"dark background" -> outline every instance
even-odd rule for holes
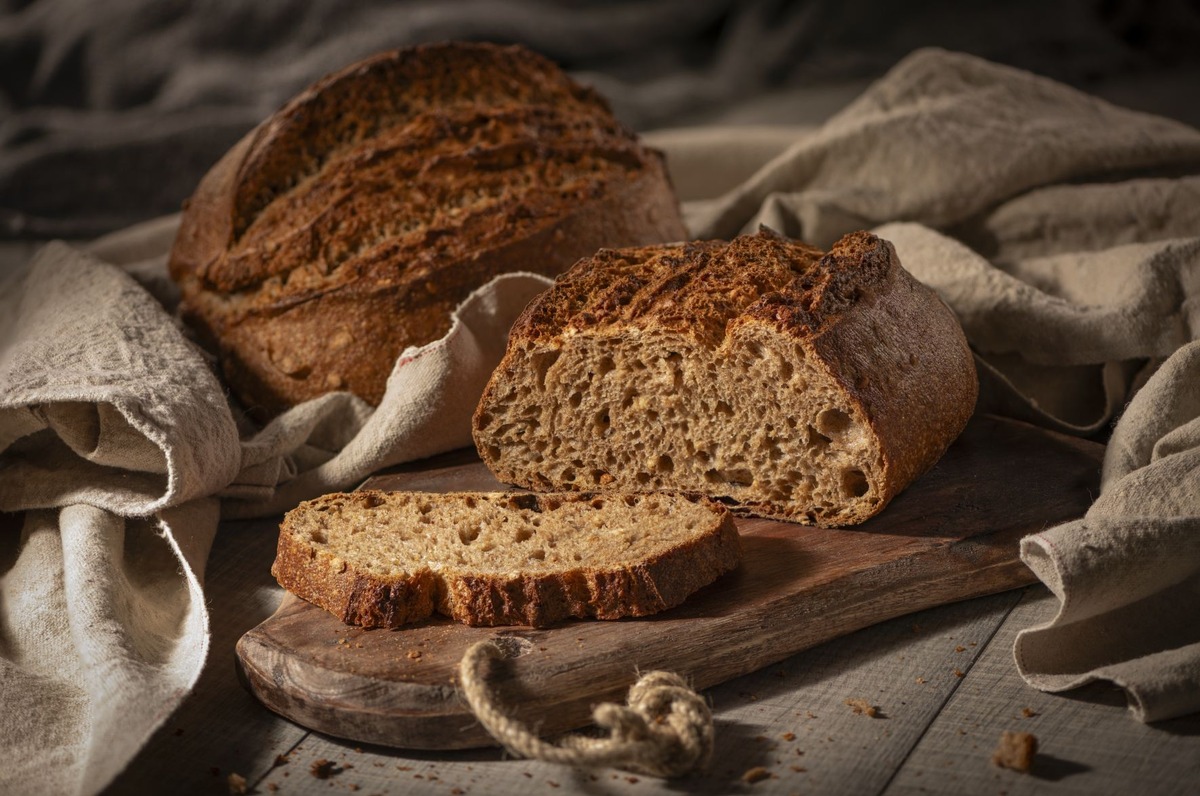
[[[0,239],[88,237],[177,210],[205,171],[237,139],[315,78],[380,50],[426,41],[460,39],[526,43],[602,91],[625,122],[639,131],[681,125],[819,122],[913,49],[932,45],[967,52],[1046,75],[1127,106],[1200,124],[1200,0],[1031,0],[956,2],[941,0],[764,0],[524,1],[520,0],[379,2],[330,0],[0,0]]]

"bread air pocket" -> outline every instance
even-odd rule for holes
[[[528,307],[513,329],[506,354],[487,387],[474,417],[474,437],[481,457],[500,480],[537,490],[695,491],[723,499],[744,513],[825,526],[859,523],[881,511],[894,496],[935,463],[967,424],[978,390],[972,356],[957,319],[935,293],[905,272],[890,244],[864,231],[845,236],[827,253],[765,230],[727,242],[713,241],[601,251],[576,265]]]
[[[651,615],[678,605],[697,590],[738,566],[743,555],[737,530],[727,508],[703,496],[668,494],[630,495],[610,498],[582,494],[361,492],[329,494],[303,504],[284,515],[273,573],[282,587],[336,615],[346,623],[371,627],[396,627],[440,614],[470,625],[549,625],[568,618],[613,619]]]

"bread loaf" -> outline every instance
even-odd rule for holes
[[[474,436],[480,456],[500,480],[537,490],[694,490],[727,500],[745,513],[826,526],[858,523],[873,515],[940,457],[971,416],[978,390],[972,355],[955,316],[935,294],[902,269],[892,245],[863,231],[843,237],[828,254],[765,230],[733,240],[603,251],[575,266],[529,305],[514,326],[504,358],[493,375],[474,416]]]
[[[301,504],[283,518],[273,573],[283,587],[354,625],[394,627],[429,617],[435,611],[470,625],[548,625],[569,617],[609,619],[652,614],[679,605],[690,594],[738,565],[742,554],[738,534],[728,509],[704,497],[669,494],[597,496],[583,494],[473,493],[443,494],[366,491],[332,494]]]
[[[377,405],[398,355],[408,346],[429,343],[447,332],[452,310],[473,290],[504,271],[529,270],[554,276],[603,245],[636,245],[684,239],[686,233],[660,153],[646,148],[615,120],[603,98],[573,82],[551,62],[521,47],[449,43],[420,46],[375,56],[317,82],[247,135],[208,173],[186,205],[168,265],[182,292],[181,314],[219,353],[224,374],[234,393],[262,417],[329,391],[346,389]]]

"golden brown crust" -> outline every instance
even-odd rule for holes
[[[661,155],[640,145],[595,93],[573,83],[549,61],[519,47],[451,43],[416,47],[375,56],[317,82],[244,138],[207,175],[187,204],[169,266],[183,293],[182,313],[220,352],[226,377],[237,394],[263,416],[332,390],[347,390],[377,404],[398,353],[408,346],[430,342],[448,331],[450,313],[471,291],[501,273],[520,269],[555,275],[603,245],[633,245],[682,239],[686,234]]]
[[[731,321],[744,314],[758,312],[757,306],[810,275],[825,277],[813,290],[819,290],[831,276],[814,268],[822,252],[802,243],[786,239],[764,228],[758,235],[737,237],[734,241],[696,241],[673,245],[601,250],[557,279],[553,289],[530,304],[515,324],[510,337],[525,344],[539,344],[580,329],[661,329],[702,338],[714,345],[722,341]]]
[[[891,244],[863,231],[844,236],[827,254],[765,230],[727,242],[714,241],[602,251],[574,267],[527,307],[510,334],[509,348],[485,390],[472,424],[480,455],[500,480],[536,490],[581,488],[554,476],[547,468],[559,463],[544,446],[531,458],[548,464],[531,467],[511,446],[533,441],[540,428],[522,429],[519,410],[508,411],[528,383],[547,380],[545,362],[566,370],[557,357],[585,334],[605,350],[634,341],[678,335],[693,342],[717,363],[736,360],[738,352],[764,345],[781,352],[794,351],[833,384],[841,414],[866,425],[875,440],[871,459],[861,470],[846,469],[849,478],[867,478],[861,489],[847,481],[845,502],[816,508],[780,498],[737,498],[720,473],[709,470],[704,481],[686,482],[676,466],[669,475],[639,472],[640,483],[662,481],[667,489],[698,489],[737,502],[741,510],[765,516],[823,524],[853,524],[871,517],[937,460],[965,426],[974,409],[978,388],[973,358],[957,319],[937,295],[902,268]],[[675,419],[703,419],[704,409],[687,401],[699,388],[676,373],[676,395],[646,407],[657,411],[669,403],[684,407]],[[640,449],[638,422],[649,422],[625,413],[620,422],[605,409],[602,423],[620,438]],[[608,472],[611,477],[582,488],[628,489],[631,473]],[[573,472],[603,469],[592,459],[577,453]],[[535,380],[528,371],[540,368],[543,373]],[[678,450],[671,449],[671,460],[679,464]],[[630,381],[626,395],[640,386]],[[693,438],[683,440],[690,452]]]
[[[295,527],[301,515],[348,501],[385,502],[390,493],[367,491],[349,494],[335,493],[303,503],[285,516],[280,529],[277,555],[271,570],[278,583],[292,593],[327,610],[348,624],[393,628],[430,617],[434,611],[466,624],[480,626],[513,625],[546,626],[570,618],[612,619],[650,615],[677,606],[691,594],[737,566],[742,556],[739,535],[731,514],[720,504],[698,495],[683,496],[686,500],[706,506],[712,513],[712,525],[702,536],[681,542],[665,552],[642,560],[614,561],[610,566],[570,567],[558,571],[497,576],[449,567],[433,569],[425,562],[414,562],[411,571],[389,578],[361,570],[356,564],[306,543]],[[495,495],[459,493],[430,499],[498,499],[513,508],[546,507],[548,503],[595,503],[594,494]]]

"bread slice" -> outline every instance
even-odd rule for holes
[[[372,627],[395,627],[429,617],[435,611],[469,625],[548,625],[570,617],[607,619],[648,615],[679,605],[693,592],[740,564],[741,548],[737,530],[727,508],[704,497],[669,494],[598,496],[582,494],[360,492],[330,494],[302,504],[284,516],[272,572],[282,587],[336,615],[346,623]]]
[[[577,84],[550,61],[522,47],[441,42],[374,55],[312,85],[251,132],[211,169],[187,203],[169,261],[171,275],[181,285],[183,318],[218,350],[226,381],[253,413],[264,417],[328,391],[348,390],[377,405],[396,360],[406,347],[431,342],[448,332],[452,310],[474,289],[502,273],[521,270],[555,276],[604,245],[637,245],[685,239],[686,232],[661,153],[642,146],[633,133],[620,125],[601,96]]]
[[[512,329],[506,354],[493,375],[474,416],[474,436],[480,456],[500,480],[536,490],[693,490],[728,500],[746,513],[825,526],[859,523],[873,515],[940,457],[971,416],[978,390],[972,355],[955,316],[936,294],[903,270],[891,245],[864,231],[843,237],[828,254],[765,230],[733,240],[603,251],[577,265],[531,303]]]

